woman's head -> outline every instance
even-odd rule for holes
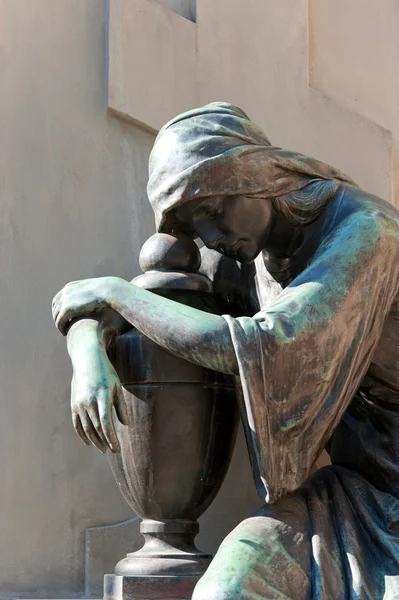
[[[272,230],[275,216],[272,204],[261,199],[239,196],[216,196],[203,199],[197,199],[182,205],[176,209],[175,217],[179,227],[191,234],[200,237],[206,246],[241,262],[246,263],[254,260],[261,250],[266,246],[269,235]]]
[[[214,103],[176,117],[160,130],[150,157],[150,172],[148,194],[156,216],[158,231],[170,232],[177,228],[182,228],[201,237],[206,244],[232,255],[235,251],[238,260],[257,256],[276,217],[295,221],[298,226],[318,217],[320,193],[306,192],[312,182],[319,183],[319,192],[330,180],[328,198],[340,181],[352,182],[349,178],[330,166],[309,157],[272,146],[263,131],[251,121],[241,109],[225,103]]]

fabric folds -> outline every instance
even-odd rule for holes
[[[316,159],[291,151],[272,146],[262,129],[253,123],[241,109],[227,103],[214,103],[180,115],[165,125],[158,134],[150,157],[149,168],[148,196],[155,214],[158,231],[171,232],[175,226],[174,213],[175,209],[191,200],[213,196],[235,196],[240,195],[271,199],[280,197],[303,188],[313,179],[335,180],[354,184],[351,179],[338,170]]]
[[[310,265],[289,285],[267,309],[251,318],[245,317],[234,319],[226,315],[239,365],[244,402],[244,425],[258,493],[271,504],[286,493],[294,491],[305,482],[315,461],[328,442],[368,370],[372,353],[379,339],[384,322],[398,289],[399,245],[398,226],[383,215],[362,213],[350,216],[323,241]]]

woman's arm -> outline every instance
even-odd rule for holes
[[[128,424],[128,418],[127,411],[120,382],[113,366],[109,361],[106,350],[108,341],[112,337],[109,319],[103,317],[96,319],[82,319],[77,321],[70,326],[67,336],[67,346],[73,368],[73,375],[71,387],[71,408],[73,425],[78,435],[86,445],[92,444],[99,450],[104,453],[108,447],[112,452],[118,452],[120,448],[113,421],[113,407],[119,420],[123,424]]]
[[[118,278],[101,278],[68,284],[53,300],[53,315],[58,327],[67,337],[67,344],[73,367],[73,376],[71,390],[71,405],[73,425],[77,433],[86,445],[92,444],[103,453],[108,448],[113,452],[119,452],[120,448],[113,421],[113,406],[120,423],[128,425],[128,416],[119,379],[107,356],[106,349],[110,339],[116,334],[128,329],[128,322],[161,346],[178,356],[206,367],[230,373],[239,373],[227,322],[223,318],[200,311],[156,295]]]
[[[150,339],[175,355],[205,367],[231,374],[238,374],[238,366],[228,324],[223,317],[210,314],[173,301],[137,287],[119,278],[109,277],[74,282],[64,287],[55,298],[53,304],[53,316],[60,331],[65,334],[70,321],[85,315],[95,315],[107,308],[111,308]]]

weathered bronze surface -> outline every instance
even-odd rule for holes
[[[192,600],[284,598],[293,599],[395,600],[399,595],[399,213],[394,207],[357,187],[348,177],[320,161],[272,146],[265,135],[240,109],[228,104],[215,103],[176,117],[159,132],[151,157],[148,191],[160,232],[198,236],[204,243],[201,271],[213,281],[219,316],[185,306],[112,277],[70,283],[55,297],[52,313],[59,329],[68,335],[68,344],[74,366],[73,409],[75,427],[85,441],[119,450],[107,422],[114,403],[123,423],[124,409],[112,391],[119,385],[101,350],[103,332],[121,332],[128,322],[164,349],[199,366],[237,376],[242,395],[241,410],[255,482],[265,506],[230,533],[195,589]],[[91,394],[104,423],[87,404],[88,384],[79,359],[83,355],[97,365],[91,375],[101,393]],[[312,466],[324,447],[329,451],[332,465],[311,474]],[[99,386],[99,372],[105,373],[105,385]]]

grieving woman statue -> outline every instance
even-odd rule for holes
[[[226,103],[214,103],[176,117],[159,131],[150,159],[148,195],[156,216],[158,232],[183,232],[204,241],[204,269],[213,278],[228,314],[217,316],[168,300],[113,276],[68,283],[53,300],[53,314],[57,327],[66,335],[74,370],[72,405],[74,426],[84,442],[118,452],[118,442],[112,424],[112,407],[123,423],[126,417],[118,380],[105,351],[108,337],[121,332],[130,324],[171,353],[210,369],[236,375],[242,391],[243,421],[256,487],[265,505],[229,534],[194,592],[194,600],[254,599],[351,599],[386,600],[399,598],[399,212],[390,204],[364,191],[340,171],[312,158],[272,146],[265,134],[241,109]],[[326,447],[332,464],[313,472],[314,462]]]

